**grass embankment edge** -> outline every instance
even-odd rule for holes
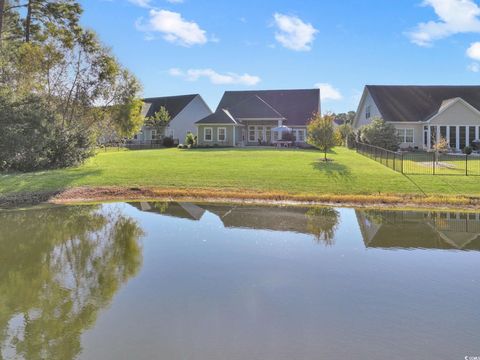
[[[250,204],[323,206],[403,209],[419,209],[440,210],[447,209],[480,210],[480,196],[456,196],[448,195],[444,196],[434,195],[430,196],[395,194],[367,194],[363,195],[353,194],[311,194],[291,193],[279,191],[254,191],[246,189],[233,190],[229,189],[194,189],[172,188],[104,186],[105,187],[76,187],[64,190],[29,192],[17,193],[0,196],[0,208],[34,205],[43,203],[58,204],[74,204],[125,201],[174,201],[215,202]]]

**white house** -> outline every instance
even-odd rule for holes
[[[366,85],[357,110],[353,125],[355,129],[370,123],[375,117],[379,117],[394,125],[401,140],[401,148],[409,148],[430,150],[439,138],[445,138],[453,150],[460,150],[480,138],[480,86],[378,86]]]
[[[196,133],[195,123],[199,120],[211,114],[212,111],[199,94],[149,98],[143,99],[144,105],[142,111],[143,117],[152,117],[163,106],[168,112],[171,119],[169,123],[162,134],[157,134],[157,130],[145,125],[140,132],[134,137],[133,142],[141,144],[144,143],[149,143],[153,140],[161,139],[164,137],[171,137],[182,143],[189,132]]]

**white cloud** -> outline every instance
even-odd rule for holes
[[[274,15],[275,26],[278,28],[275,34],[275,39],[283,46],[289,49],[297,51],[309,51],[315,38],[315,36],[318,31],[310,23],[306,23],[296,16],[292,16],[276,13]]]
[[[438,21],[431,21],[419,23],[413,30],[406,33],[412,42],[420,46],[431,46],[434,41],[460,33],[480,32],[480,7],[472,0],[424,0],[421,6],[431,6],[438,17]]]
[[[480,64],[478,63],[472,63],[468,65],[467,68],[468,71],[476,73],[480,72]]]
[[[318,83],[314,85],[315,87],[320,89],[320,96],[322,101],[337,100],[341,100],[343,97],[339,90],[333,87],[331,84],[327,83]]]
[[[232,72],[228,72],[224,74],[219,73],[214,70],[209,68],[203,69],[188,69],[187,71],[183,71],[177,68],[173,68],[169,70],[169,75],[174,76],[181,77],[188,81],[196,81],[202,78],[206,78],[213,84],[218,85],[237,84],[241,85],[252,86],[257,84],[261,81],[260,77],[252,75],[246,73],[241,75]]]
[[[471,58],[471,59],[478,60],[480,61],[480,42],[475,42],[470,45],[466,52],[467,56]]]
[[[149,34],[156,32],[162,33],[165,40],[169,42],[179,44],[187,47],[198,44],[204,44],[208,41],[205,30],[201,29],[198,24],[192,21],[187,21],[178,13],[166,10],[158,10],[152,9],[149,13],[149,20],[145,25],[140,18],[136,25],[138,30],[143,31]]]
[[[138,6],[146,8],[150,8],[151,6],[151,0],[127,0],[131,3]]]
[[[174,4],[179,4],[184,2],[184,0],[165,0],[168,2]]]

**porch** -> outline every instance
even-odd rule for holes
[[[480,126],[474,125],[475,126],[469,125],[427,125],[423,127],[423,148],[426,150],[432,150],[438,139],[445,139],[448,143],[451,150],[458,152],[462,151],[466,146],[470,146],[474,141],[478,141],[480,138]]]

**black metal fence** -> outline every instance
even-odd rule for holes
[[[403,174],[414,175],[451,175],[480,176],[480,156],[476,155],[456,154],[447,154],[431,152],[395,152],[378,147],[362,143],[356,143],[357,152],[374,160],[394,170]]]

